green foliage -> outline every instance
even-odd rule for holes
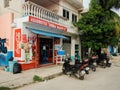
[[[34,75],[33,80],[33,81],[37,81],[40,82],[44,80],[40,77],[36,75]]]
[[[115,28],[116,23],[114,19],[112,17],[113,13],[109,10],[105,10],[107,9],[102,7],[104,6],[101,5],[102,0],[91,0],[91,2],[89,12],[83,14],[81,18],[79,20],[75,25],[79,30],[82,34],[81,38],[82,42],[82,46],[85,47],[89,47],[95,50],[100,48],[105,47],[109,44],[112,45],[116,45],[118,41],[118,36],[116,35]],[[107,1],[106,2],[107,4]]]
[[[112,7],[119,8],[120,8],[120,1],[118,0],[96,0],[100,2],[99,3],[102,7],[103,8],[106,10],[110,10]]]
[[[12,90],[8,87],[6,87],[2,86],[1,85],[0,90]]]

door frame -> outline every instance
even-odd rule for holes
[[[52,61],[51,59],[52,62],[50,63],[54,63],[54,38],[48,37],[47,37],[41,36],[43,37],[38,37],[39,40],[37,41],[39,41],[38,44],[39,49],[38,50],[39,58],[38,56],[39,60],[38,62],[40,66],[41,65],[42,65],[40,61],[41,59],[41,54],[40,56],[41,51],[40,53],[41,49],[40,46],[41,42],[41,38],[44,39],[49,39],[47,40],[51,39],[52,41]],[[48,64],[49,64],[49,63],[48,62]]]

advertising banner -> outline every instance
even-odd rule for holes
[[[21,49],[20,45],[21,41],[21,29],[16,29],[14,35],[14,57],[21,57]]]
[[[65,26],[59,25],[55,23],[51,22],[38,18],[31,16],[29,16],[29,22],[31,22],[42,25],[54,28],[61,30],[65,32],[67,32],[67,28]]]

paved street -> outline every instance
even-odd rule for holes
[[[51,80],[39,83],[37,83],[30,85],[17,89],[18,90],[120,90],[120,61],[118,57],[116,60],[112,61],[112,63],[113,63],[111,68],[104,68],[106,69],[101,68],[97,68],[97,70],[98,71],[94,72],[91,71],[89,75],[86,75],[85,80],[79,80],[73,77],[71,77],[64,75],[57,77]]]

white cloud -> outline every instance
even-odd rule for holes
[[[88,9],[89,7],[90,0],[83,0],[83,4],[84,8]]]
[[[118,9],[112,8],[111,10],[116,13],[120,16],[120,8]]]

